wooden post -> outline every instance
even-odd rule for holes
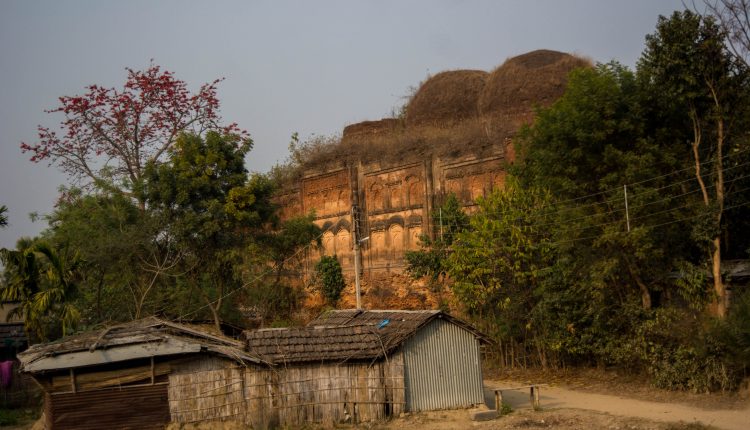
[[[534,408],[534,392],[535,390],[533,385],[531,385],[530,388],[530,397],[529,397],[532,409]]]
[[[502,415],[502,402],[503,400],[502,395],[502,391],[500,390],[495,390],[495,399],[496,413],[498,417]]]
[[[69,369],[70,379],[72,390],[73,393],[77,393],[76,384],[74,371],[71,367],[71,369]]]

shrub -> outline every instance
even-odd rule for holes
[[[323,256],[319,262],[315,266],[316,273],[323,295],[331,305],[335,305],[339,299],[342,291],[345,287],[345,283],[340,264],[335,256]]]

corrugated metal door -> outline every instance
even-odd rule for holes
[[[167,388],[167,384],[158,384],[151,386],[125,387],[75,393],[47,394],[45,400],[46,430],[68,429],[92,430],[101,429],[163,429],[170,419]]]
[[[473,334],[451,323],[438,319],[424,327],[404,345],[406,400],[406,408],[410,411],[418,411],[466,407],[483,402],[482,379],[479,344]]]

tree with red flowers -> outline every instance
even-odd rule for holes
[[[22,152],[31,152],[31,161],[38,162],[46,160],[60,168],[79,183],[112,189],[137,199],[143,209],[143,199],[135,195],[134,191],[140,183],[146,164],[158,163],[165,159],[180,133],[189,132],[200,135],[212,129],[223,134],[236,134],[249,141],[246,131],[240,129],[236,124],[222,125],[216,93],[219,79],[201,86],[197,92],[192,93],[185,82],[175,78],[173,73],[162,69],[153,63],[144,71],[127,68],[128,76],[122,90],[91,85],[83,95],[59,97],[60,105],[45,112],[65,115],[58,130],[38,125],[38,143],[21,143]]]

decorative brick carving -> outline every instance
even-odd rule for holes
[[[319,219],[326,218],[343,214],[350,210],[351,204],[349,171],[343,169],[338,171],[318,176],[302,179],[302,205],[305,212],[315,211],[316,217]]]

